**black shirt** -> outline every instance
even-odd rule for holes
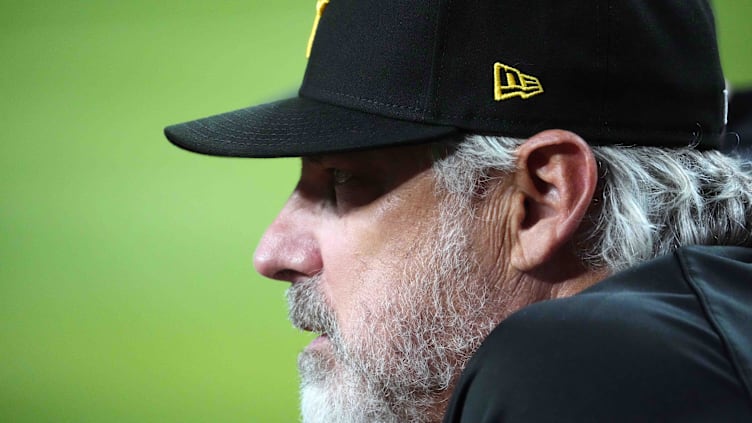
[[[689,247],[610,277],[573,297],[534,304],[510,316],[490,334],[468,365],[455,390],[444,421],[473,423],[498,422],[752,422],[752,249],[736,247]]]

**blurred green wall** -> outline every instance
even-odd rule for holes
[[[310,338],[288,327],[283,284],[263,280],[251,269],[253,247],[295,183],[298,164],[294,159],[251,160],[205,157],[177,150],[163,139],[161,131],[165,125],[293,95],[305,66],[304,51],[313,17],[314,1],[112,1],[0,2],[0,326],[0,422],[288,422],[298,420],[295,356]],[[752,86],[752,56],[750,52],[752,1],[716,1],[723,58],[728,77],[735,86]]]

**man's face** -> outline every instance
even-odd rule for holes
[[[412,146],[303,159],[301,178],[293,194],[263,238],[256,252],[255,265],[264,276],[293,282],[288,292],[291,320],[297,327],[322,334],[301,353],[299,364],[302,380],[303,417],[308,421],[438,421],[453,384],[469,356],[498,321],[499,304],[492,302],[482,263],[473,253],[468,203],[437,191],[428,146]]]

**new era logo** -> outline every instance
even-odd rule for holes
[[[494,98],[497,101],[505,100],[516,97],[526,99],[538,94],[543,93],[543,88],[538,79],[538,78],[522,73],[517,69],[498,62],[494,64],[494,79],[495,83]]]

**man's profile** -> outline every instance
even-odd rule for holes
[[[292,325],[320,335],[300,355],[302,416],[305,422],[415,422],[752,421],[752,177],[745,162],[720,152],[728,97],[718,56],[712,11],[705,0],[647,0],[543,2],[516,0],[415,1],[319,0],[308,49],[309,61],[298,97],[171,126],[164,131],[172,143],[197,153],[243,157],[301,157],[301,177],[291,196],[256,248],[255,267],[262,275],[291,283],[288,294]]]

